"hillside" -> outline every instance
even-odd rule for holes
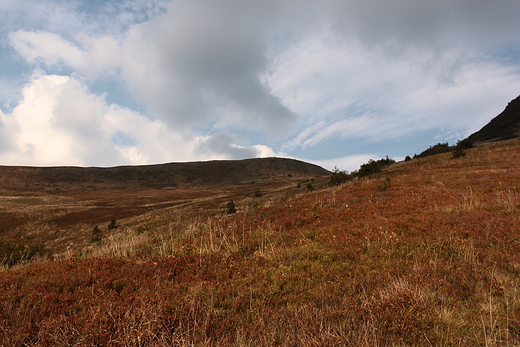
[[[327,180],[330,172],[318,166],[293,159],[273,158],[260,158],[234,161],[217,161],[103,168],[59,167],[18,167],[0,166],[0,237],[9,239],[17,246],[43,248],[55,256],[69,252],[79,252],[86,247],[92,247],[91,239],[99,239],[101,235],[92,235],[93,228],[98,227],[104,230],[111,220],[115,220],[118,226],[124,227],[140,224],[139,217],[152,213],[181,214],[203,218],[225,213],[227,202],[234,199],[240,210],[263,204],[284,194],[296,194],[306,191],[304,187],[297,189],[300,184],[314,180],[317,185]]]
[[[289,176],[300,177],[325,176],[331,173],[316,165],[292,159],[278,158],[258,158],[256,159],[159,164],[160,165],[127,166],[104,168],[60,167],[20,167],[0,166],[0,191],[51,191],[116,189],[157,188],[184,188],[189,187],[204,188],[245,183],[253,181],[262,182]]]
[[[520,135],[520,96],[519,96],[508,104],[504,111],[494,118],[487,124],[483,128],[469,136],[465,141],[468,143],[475,145],[488,142],[501,141],[519,137]]]
[[[0,278],[0,340],[3,346],[397,346],[520,346],[520,185],[520,139],[477,146],[456,159],[449,153],[393,164],[381,174],[355,179],[340,186],[284,196],[244,208],[234,215],[199,216],[174,207],[154,210],[129,219],[116,230],[102,230],[102,239],[81,250],[71,250],[67,258],[44,259],[4,269]]]

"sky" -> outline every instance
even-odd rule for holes
[[[0,0],[0,165],[59,166],[110,166],[263,157],[288,157],[352,172],[370,159],[389,157],[399,160],[417,154],[439,141],[453,144],[483,127],[520,94],[520,9],[519,0],[297,0]]]

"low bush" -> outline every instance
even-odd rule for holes
[[[97,242],[101,241],[102,237],[102,232],[97,225],[93,228],[92,233],[92,237],[91,242]]]
[[[379,184],[376,185],[376,187],[378,190],[378,191],[382,192],[387,190],[390,184],[391,180],[391,178],[387,176],[385,180]]]
[[[227,203],[226,208],[227,213],[228,215],[233,214],[237,212],[235,204],[232,199],[231,201]]]
[[[371,159],[365,164],[361,165],[359,170],[355,174],[355,176],[359,177],[363,177],[382,172],[383,168],[392,164],[396,161],[392,159],[387,156],[386,157],[385,159],[381,159],[376,161]]]
[[[334,186],[342,184],[352,179],[353,177],[346,171],[341,171],[337,168],[335,168],[331,176],[329,181],[330,185]]]
[[[0,238],[0,263],[11,266],[19,263],[23,261],[27,261],[32,259],[38,254],[42,255],[44,252],[44,247],[41,243],[27,244],[23,243],[19,241],[14,240],[5,238]]]
[[[453,152],[453,157],[454,159],[462,157],[466,155],[466,153],[464,149],[460,148],[456,148]]]
[[[439,154],[446,153],[453,151],[453,147],[448,145],[448,143],[438,143],[435,145],[431,146],[427,149],[422,152],[418,155],[415,155],[414,158],[423,158]]]
[[[117,224],[116,220],[114,219],[112,219],[108,225],[108,230],[116,229],[118,227]]]

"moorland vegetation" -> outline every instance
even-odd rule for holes
[[[338,177],[349,176],[343,181],[313,181],[314,191],[303,187],[272,191],[264,187],[262,197],[240,194],[219,200],[220,212],[207,214],[205,209],[185,209],[173,205],[117,220],[117,228],[100,227],[95,233],[101,239],[93,242],[93,225],[85,222],[87,242],[82,249],[64,249],[59,257],[48,256],[15,265],[5,264],[0,279],[0,340],[3,346],[469,346],[520,346],[520,237],[518,230],[520,211],[520,139],[503,142],[483,144],[464,151],[466,155],[456,156],[449,152],[381,166],[375,161],[369,163],[372,174],[358,176],[335,170]],[[48,197],[23,203],[46,203],[50,210],[55,201]],[[54,226],[34,223],[48,231]],[[58,240],[44,245],[52,248]]]

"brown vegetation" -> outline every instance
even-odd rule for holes
[[[44,246],[48,253],[57,257],[73,252],[77,253],[90,244],[92,230],[96,225],[105,231],[113,218],[123,226],[133,226],[142,222],[138,217],[157,213],[169,216],[177,214],[195,216],[204,218],[223,213],[229,200],[235,200],[241,209],[246,209],[277,197],[283,192],[290,194],[297,193],[297,183],[314,179],[323,181],[328,178],[328,171],[318,166],[291,159],[273,158],[265,158],[235,161],[220,161],[107,168],[51,167],[0,167],[0,225],[0,238],[9,238],[21,243],[38,244]],[[250,199],[261,191],[265,192],[262,199]],[[107,237],[106,233],[96,236],[100,238]]]
[[[494,144],[485,144],[466,151],[466,155],[455,159],[449,153],[393,164],[380,174],[351,180],[341,185],[309,192],[303,187],[290,192],[279,187],[262,186],[262,198],[256,198],[252,185],[248,197],[243,189],[210,195],[191,204],[152,209],[118,221],[118,228],[109,232],[101,224],[101,241],[82,243],[83,248],[70,248],[67,259],[43,259],[5,269],[0,280],[0,339],[5,346],[373,346],[520,346],[520,240],[518,232],[520,205],[520,141],[513,140]],[[4,197],[2,204],[17,207],[9,212],[22,216],[25,208],[36,208],[41,215],[34,223],[34,234],[47,213],[62,214],[72,196],[32,197],[27,201]],[[108,209],[143,206],[128,193],[104,206]],[[231,199],[236,203],[238,212],[228,216],[224,208]],[[214,208],[222,212],[213,216],[201,212]],[[85,199],[83,211],[92,210],[91,200]],[[54,230],[52,224],[41,226],[47,234]],[[73,234],[72,225],[59,232]],[[94,225],[83,235],[91,239]]]

